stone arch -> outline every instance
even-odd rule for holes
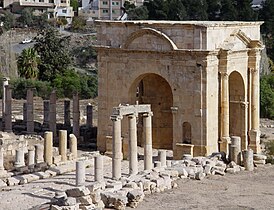
[[[157,74],[151,73],[146,73],[136,78],[130,87],[128,94],[129,99],[129,103],[136,103],[137,100],[139,104],[151,104],[151,109],[153,113],[152,124],[152,129],[153,147],[155,148],[172,149],[173,141],[173,118],[171,108],[173,105],[173,96],[171,87],[167,80],[161,76]],[[143,144],[142,136],[143,136],[142,116],[139,116],[138,127],[138,144],[142,146]]]
[[[192,143],[191,139],[192,141],[192,137],[191,124],[188,122],[184,122],[182,126],[182,134],[183,140],[182,138],[183,144],[190,144]]]
[[[144,28],[137,31],[136,31],[129,35],[129,36],[122,47],[123,48],[128,49],[131,43],[136,39],[145,35],[152,35],[157,37],[167,42],[171,49],[174,50],[178,49],[174,42],[165,34],[157,30],[150,28]]]
[[[246,118],[246,113],[245,109],[246,105],[245,87],[244,80],[241,74],[237,71],[234,71],[229,74],[229,129],[231,137],[233,135],[242,137],[242,141],[245,141],[246,132],[246,124],[245,126]],[[242,145],[246,145],[243,142]]]

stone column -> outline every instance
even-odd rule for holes
[[[94,158],[94,164],[95,168],[94,175],[95,173],[94,180],[95,181],[101,182],[104,181],[104,178],[103,173],[104,175],[103,167],[103,159],[104,157],[100,155],[96,156]]]
[[[67,161],[67,131],[65,130],[60,130],[59,133],[59,152],[61,156],[61,160],[63,161]]]
[[[43,145],[37,144],[35,146],[34,144],[35,150],[35,163],[39,163],[44,162],[44,150]]]
[[[253,155],[253,150],[249,149],[250,150],[243,150],[243,162],[244,166],[247,171],[252,171],[254,170]]]
[[[220,151],[222,151],[228,154],[228,146],[230,142],[229,131],[229,87],[228,74],[223,72],[221,72],[221,132],[220,147]]]
[[[44,134],[44,158],[45,162],[49,165],[52,165],[53,161],[53,133],[49,131],[46,131]]]
[[[111,116],[111,119],[113,123],[113,127],[112,144],[112,178],[117,180],[121,178],[121,163],[123,155],[122,154],[122,149],[121,130],[121,121],[122,117],[120,116]]]
[[[85,184],[85,167],[86,169],[85,162],[83,161],[77,161],[76,164],[76,186],[81,186]]]
[[[69,147],[70,151],[73,155],[73,159],[77,159],[77,139],[75,135],[74,134],[70,134],[69,137]]]
[[[71,126],[70,117],[70,100],[65,100],[64,103],[64,125],[69,127]]]
[[[6,86],[5,87],[5,94],[6,96],[5,101],[6,99],[5,108],[5,117],[4,121],[5,125],[5,131],[8,132],[12,132],[12,88],[8,85]]]
[[[49,116],[49,127],[50,131],[54,132],[53,133],[53,137],[55,140],[56,136],[56,92],[55,90],[53,91],[52,92],[50,96]]]
[[[80,119],[79,102],[79,98],[78,93],[73,95],[73,133],[78,139],[80,136],[80,130],[79,123]]]
[[[16,167],[20,167],[25,166],[24,156],[24,152],[23,148],[18,148],[20,149],[16,150],[16,161],[14,165]]]
[[[6,98],[6,86],[10,85],[9,84],[9,78],[7,77],[3,77],[2,83],[3,81],[3,89],[2,104],[2,126],[4,125],[5,115]]]
[[[234,161],[236,164],[240,165],[241,161],[241,138],[238,136],[231,136],[231,148],[230,150],[231,154],[229,154],[230,158],[230,161]]]
[[[259,70],[257,69],[250,69],[251,71],[251,117],[251,130],[249,131],[250,139],[250,143],[249,147],[255,152],[253,153],[260,153],[261,151],[260,144],[260,140],[259,117],[259,104],[260,100],[259,91]]]
[[[144,124],[145,139],[144,148],[144,168],[145,170],[149,170],[153,168],[152,153],[152,117],[153,115],[151,111],[150,113],[143,114]]]
[[[93,106],[90,104],[88,104],[86,108],[87,118],[87,119],[86,123],[87,127],[93,127]]]
[[[23,121],[26,125],[27,123],[27,102],[24,102],[23,105]]]
[[[48,100],[44,100],[46,101],[43,101],[43,109],[44,111],[43,124],[44,127],[49,128],[49,118],[50,106],[50,102]]]
[[[133,174],[134,175],[138,173],[138,159],[137,142],[137,129],[136,118],[136,114],[133,114],[128,116],[129,120],[129,174]]]
[[[27,91],[27,133],[34,133],[34,124],[33,107],[33,91],[34,89],[32,88],[28,88]]]
[[[161,166],[164,167],[168,166],[166,164],[166,150],[159,150],[158,153],[158,161],[162,162],[161,163]]]
[[[33,149],[29,149],[28,152],[28,166],[34,165],[35,163],[35,150]]]
[[[4,165],[4,152],[3,154],[4,149],[2,148],[0,148],[0,175],[3,174],[4,170],[5,172]]]

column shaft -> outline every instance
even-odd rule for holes
[[[28,90],[27,88],[27,133],[33,133],[34,131],[34,124],[33,107],[33,88],[29,88]]]
[[[3,129],[4,129],[3,125],[4,127],[5,115],[6,98],[6,86],[10,85],[9,84],[9,78],[5,77],[3,79],[3,89],[2,104],[2,125]]]
[[[46,101],[43,101],[43,113],[44,111],[43,117],[44,115],[43,120],[43,126],[47,128],[49,128],[49,118],[50,106],[50,102],[48,100],[44,100]]]
[[[52,165],[53,157],[53,133],[49,131],[48,131],[44,133],[44,157],[45,161],[48,165]]]
[[[5,121],[4,119],[5,125],[5,131],[8,132],[12,132],[12,90],[10,86],[5,86],[6,101],[5,106]]]
[[[35,144],[37,145],[34,145],[35,149],[35,163],[45,162],[44,161],[44,156],[43,158],[44,154],[43,156],[44,151],[43,150],[43,146],[39,144]],[[45,142],[44,143],[45,145]]]
[[[75,135],[74,134],[70,134],[69,137],[69,145],[70,151],[73,155],[73,159],[77,159],[77,139]]]
[[[88,104],[86,108],[87,118],[86,125],[89,127],[93,127],[93,107],[90,103],[89,106]]]
[[[70,117],[70,100],[65,100],[64,103],[64,123],[65,125],[70,127],[71,126]]]
[[[220,151],[226,152],[227,155],[228,153],[228,144],[230,143],[229,130],[229,87],[228,74],[226,73],[221,73],[221,134]]]
[[[67,161],[67,131],[65,130],[60,130],[59,133],[59,152],[61,156],[61,160],[63,161]]]
[[[121,178],[121,168],[122,154],[122,150],[121,131],[121,117],[119,116],[115,116],[111,118],[113,122],[113,126],[112,145],[112,175],[113,179],[117,179],[117,180]]]
[[[54,132],[53,133],[53,137],[55,140],[56,134],[56,91],[52,91],[51,95],[50,96],[50,105],[49,110],[50,108],[49,115],[49,127],[50,131]]]
[[[74,94],[73,97],[73,134],[78,138],[80,137],[80,133],[79,122],[80,118],[79,103],[79,99],[78,94]]]
[[[94,164],[95,168],[94,175],[95,173],[94,177],[94,181],[102,182],[104,180],[103,171],[103,159],[104,157],[100,155],[96,156],[94,158]]]
[[[153,168],[152,153],[152,119],[152,112],[150,113],[144,114],[143,118],[144,120],[144,127],[145,135],[144,152],[144,168],[145,170],[149,170]]]
[[[85,184],[85,162],[83,161],[77,161],[76,164],[76,186],[81,186]]]
[[[129,115],[129,174],[137,174],[138,172],[138,159],[137,142],[137,130],[136,119],[136,115],[132,114],[134,115]]]
[[[28,166],[36,164],[35,163],[35,150],[33,149],[29,149],[28,152]]]

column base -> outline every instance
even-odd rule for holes
[[[220,148],[220,152],[225,152],[226,154],[227,156],[229,152],[229,145],[231,142],[231,141],[230,137],[221,137],[220,142],[219,140]]]
[[[249,133],[250,140],[250,144],[247,146],[251,149],[252,149],[255,154],[257,154],[261,153],[260,137],[261,132],[258,130],[250,130]]]

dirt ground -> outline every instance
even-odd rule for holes
[[[143,202],[135,209],[140,210],[150,210],[154,209],[161,210],[179,210],[197,209],[206,210],[204,209],[212,210],[216,209],[221,210],[251,210],[255,209],[262,210],[274,209],[274,166],[267,165],[262,167],[256,168],[256,170],[252,172],[240,172],[235,175],[227,174],[224,176],[211,176],[201,181],[184,179],[177,181],[178,185],[177,189],[170,190],[166,192],[146,196]]]

